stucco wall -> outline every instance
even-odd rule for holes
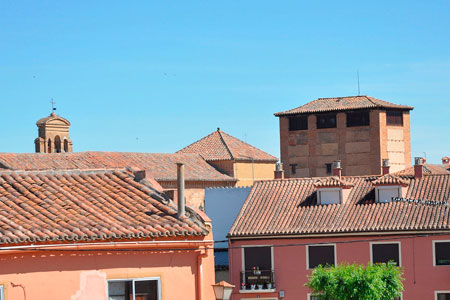
[[[61,300],[107,300],[107,279],[127,279],[151,277],[159,277],[161,281],[162,300],[179,299],[197,299],[196,291],[197,263],[198,251],[167,251],[163,252],[141,251],[129,251],[117,252],[113,251],[75,252],[44,252],[9,254],[0,255],[0,285],[5,285],[5,300],[24,300],[23,288],[19,287],[13,287],[11,283],[20,284],[25,288],[27,300],[34,299]],[[202,270],[203,276],[203,299],[214,300],[214,294],[211,286],[214,282],[213,254],[211,249],[207,258],[203,258]]]
[[[234,162],[234,170],[235,178],[238,179],[236,186],[249,186],[253,185],[254,181],[261,180],[274,179],[274,175],[275,167],[276,163],[272,162],[273,163],[267,162],[256,162],[252,163],[251,161],[247,161],[243,162]]]
[[[401,263],[405,273],[403,300],[434,300],[434,291],[441,290],[450,290],[450,266],[433,266],[433,240],[450,240],[450,234],[431,237],[418,237],[403,239],[395,239],[401,236],[391,236],[382,242],[400,242],[401,256]],[[283,300],[306,300],[309,291],[304,285],[307,281],[307,277],[312,271],[306,269],[306,246],[273,247],[273,252],[276,283],[276,293],[264,293],[242,294],[235,288],[232,300],[251,298],[257,298],[258,294],[261,298],[277,296],[280,290],[286,291]],[[245,245],[271,245],[302,244],[313,244],[327,242],[360,241],[355,243],[337,244],[336,249],[337,263],[351,263],[368,264],[370,260],[370,244],[367,240],[372,239],[387,238],[382,236],[351,237],[332,238],[286,239],[282,240],[277,239],[239,241],[232,242],[232,247],[237,247]],[[236,287],[240,286],[240,274],[242,261],[240,249],[235,248],[230,251],[230,267],[231,281]]]

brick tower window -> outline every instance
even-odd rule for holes
[[[403,112],[401,111],[387,111],[386,114],[386,124],[389,125],[399,126],[403,126]]]
[[[323,115],[317,115],[317,127],[318,129],[329,128],[336,128],[336,114],[325,114]]]
[[[370,115],[369,111],[364,111],[360,112],[349,112],[346,114],[347,120],[347,127],[364,126],[369,126],[370,124]]]
[[[306,116],[296,116],[294,117],[290,117],[289,120],[289,131],[303,130],[307,130],[308,128],[308,117]]]

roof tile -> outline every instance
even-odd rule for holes
[[[98,240],[151,238],[185,236],[202,236],[208,233],[203,219],[194,211],[188,207],[186,216],[180,220],[176,218],[177,209],[173,201],[164,199],[159,192],[146,185],[145,181],[135,182],[132,174],[124,170],[99,170],[95,171],[0,171],[0,244],[30,243],[60,241],[89,241]]]

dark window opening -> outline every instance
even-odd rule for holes
[[[368,111],[364,111],[360,112],[348,112],[346,115],[347,123],[347,127],[364,126],[369,126],[370,124],[370,112]]]
[[[293,117],[290,117],[289,120],[289,131],[303,130],[307,130],[308,128],[308,116],[297,116]]]
[[[64,139],[64,152],[69,152],[69,147],[68,140]]]
[[[450,293],[437,293],[437,300],[450,300]]]
[[[317,127],[318,129],[329,128],[336,128],[336,114],[327,114],[325,115],[317,115]]]
[[[296,174],[296,170],[297,164],[290,164],[291,170],[291,174]]]
[[[386,114],[386,124],[388,125],[399,126],[403,126],[403,112],[401,111],[387,111]]]
[[[275,281],[274,272],[272,269],[272,247],[244,247],[244,264],[245,270],[242,270],[241,277],[241,287],[245,286],[245,288],[254,289],[258,284],[258,289],[272,289],[275,285]]]
[[[393,261],[398,266],[400,265],[400,261],[399,244],[395,243],[391,243],[389,244],[372,244],[372,261],[374,264],[379,263],[388,263],[389,261]]]
[[[55,136],[54,142],[55,144],[55,152],[57,153],[61,153],[61,140],[59,136]]]
[[[307,246],[308,248],[308,269],[312,269],[320,265],[324,266],[328,265],[329,266],[335,265],[335,246],[333,245],[320,245],[316,246]]]
[[[450,242],[435,242],[435,257],[436,261],[435,264],[438,265],[450,265]]]
[[[332,173],[332,163],[327,163],[326,165],[325,163],[326,169],[326,173],[327,175],[331,175]]]

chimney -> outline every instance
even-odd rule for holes
[[[177,218],[180,218],[185,215],[185,190],[184,169],[184,164],[182,163],[177,163],[177,179],[178,199],[178,209]]]
[[[420,157],[415,157],[414,174],[415,179],[419,179],[423,177],[423,159]]]
[[[337,160],[333,162],[332,167],[332,175],[341,178],[342,174],[341,161],[339,160]]]
[[[450,164],[450,157],[442,157],[442,164],[445,165]]]
[[[274,172],[274,179],[284,179],[284,174],[283,167],[282,163],[277,162],[276,166],[276,170]]]
[[[382,175],[385,175],[390,173],[390,163],[389,159],[383,159],[382,162]]]

